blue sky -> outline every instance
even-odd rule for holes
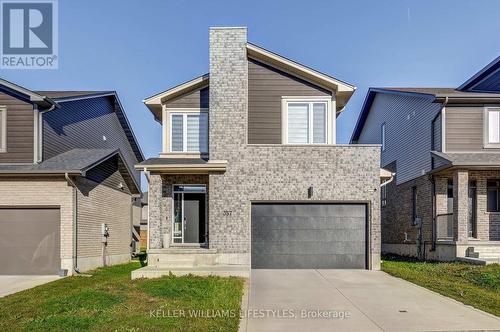
[[[499,30],[500,1],[463,0],[437,1],[382,0],[376,1],[235,1],[185,1],[59,0],[59,70],[1,70],[1,77],[31,89],[48,90],[117,90],[146,157],[156,156],[162,147],[160,126],[141,102],[144,98],[208,71],[208,30],[210,26],[247,26],[249,41],[355,85],[359,88],[338,120],[337,142],[348,142],[368,87],[373,86],[431,86],[456,87],[500,54]]]

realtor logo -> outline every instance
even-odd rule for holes
[[[57,10],[57,0],[8,1],[6,0],[1,2],[1,45],[2,49],[1,54],[1,63],[0,68],[5,69],[58,69]]]

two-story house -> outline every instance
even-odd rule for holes
[[[381,143],[381,166],[396,173],[396,180],[381,189],[382,240],[382,252],[416,256],[425,259],[450,260],[460,259],[482,264],[500,261],[500,94],[499,83],[498,59],[459,88],[369,88],[351,142],[364,144]]]
[[[345,268],[378,269],[380,248],[379,209],[380,170],[379,165],[380,147],[376,145],[336,145],[336,120],[355,90],[354,86],[247,42],[246,28],[211,28],[210,33],[210,68],[209,73],[148,98],[144,102],[163,127],[163,150],[158,157],[149,159],[138,165],[149,176],[149,214],[148,267],[133,272],[132,277],[156,276],[169,272],[190,272],[223,273],[248,275],[249,268]]]
[[[0,274],[53,274],[85,271],[99,266],[130,261],[133,217],[134,202],[140,199],[140,174],[133,166],[144,159],[116,93],[111,91],[33,91],[4,80],[0,80],[0,228]]]

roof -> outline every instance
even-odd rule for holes
[[[331,76],[318,71],[270,51],[251,43],[247,43],[247,57],[255,59],[273,67],[312,83],[331,91],[335,91],[337,99],[337,111],[341,112],[356,89],[355,86]],[[162,114],[162,104],[169,100],[192,91],[203,88],[209,85],[209,74],[205,74],[180,84],[169,89],[146,98],[143,101],[153,114],[156,120],[160,121]]]
[[[498,57],[495,59],[460,86],[457,90],[466,91],[493,92],[500,92],[500,57]]]
[[[500,102],[500,93],[491,93],[475,92],[459,91],[454,88],[424,87],[423,88],[403,87],[383,87],[379,88],[375,87],[369,89],[366,96],[351,138],[351,144],[358,140],[365,123],[374,100],[377,93],[395,94],[420,97],[429,99],[429,102],[440,103],[463,103],[486,102]]]
[[[158,171],[164,173],[187,174],[199,174],[213,172],[225,171],[227,166],[227,161],[223,160],[210,160],[199,158],[167,158],[158,157],[154,158],[150,158],[135,166],[136,169],[140,169],[146,171]]]
[[[59,108],[63,107],[62,103],[70,101],[91,98],[96,98],[106,96],[110,96],[115,98],[117,106],[115,109],[118,119],[124,131],[134,153],[139,163],[145,159],[140,147],[116,92],[114,91],[32,91],[8,81],[0,79],[0,89],[11,95],[24,101],[37,104],[43,109],[51,109],[52,105]]]
[[[14,97],[29,103],[38,105],[42,108],[49,108],[53,106],[58,106],[56,102],[49,97],[35,92],[27,89],[4,79],[0,79],[0,90]]]
[[[122,161],[124,160],[118,149],[73,149],[46,160],[38,164],[18,164],[0,165],[0,174],[7,175],[21,174],[50,175],[63,174],[67,173],[73,175],[85,176],[86,172],[110,158],[118,155]],[[133,174],[125,162],[122,162],[130,176],[125,177],[131,180],[140,193],[140,187],[131,174]]]
[[[495,166],[500,167],[500,152],[477,152],[455,153],[446,153],[435,151],[431,151],[432,155],[444,161],[447,166],[467,166],[472,167],[476,166],[480,167],[481,166],[490,167]]]

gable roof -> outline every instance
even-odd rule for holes
[[[246,43],[247,57],[253,59],[257,60],[270,66],[324,88],[330,91],[334,91],[337,98],[337,112],[341,112],[356,89],[355,86],[301,64],[251,43]],[[149,108],[157,121],[161,121],[162,113],[162,104],[169,100],[192,91],[204,88],[209,86],[209,74],[204,74],[166,90],[149,97],[143,100],[144,104]]]
[[[57,107],[59,105],[49,97],[27,89],[11,82],[0,78],[0,91],[4,92],[14,97],[29,103],[38,105],[42,108],[49,108],[53,106]]]
[[[362,107],[350,141],[352,144],[358,140],[365,123],[374,100],[377,93],[393,94],[427,98],[432,103],[471,103],[480,102],[484,103],[489,102],[500,102],[500,93],[491,93],[459,91],[453,88],[433,88],[389,87],[382,88],[369,88]]]
[[[114,110],[123,129],[130,145],[139,163],[145,159],[125,112],[116,92],[114,91],[32,91],[8,81],[0,79],[0,90],[21,100],[38,105],[41,110],[51,110],[54,108],[60,108],[62,103],[77,100],[81,100],[89,98],[96,98],[108,96],[114,98],[116,106]]]
[[[500,92],[500,57],[498,57],[495,59],[464,83],[457,90],[465,91],[488,92]]]
[[[27,174],[49,175],[62,174],[67,173],[73,175],[85,176],[86,172],[112,157],[117,156],[121,159],[122,173],[129,173],[124,177],[128,183],[135,188],[135,191],[140,193],[140,186],[132,175],[132,172],[124,161],[123,157],[118,149],[84,149],[76,148],[55,156],[38,164],[18,164],[0,165],[0,175]]]

